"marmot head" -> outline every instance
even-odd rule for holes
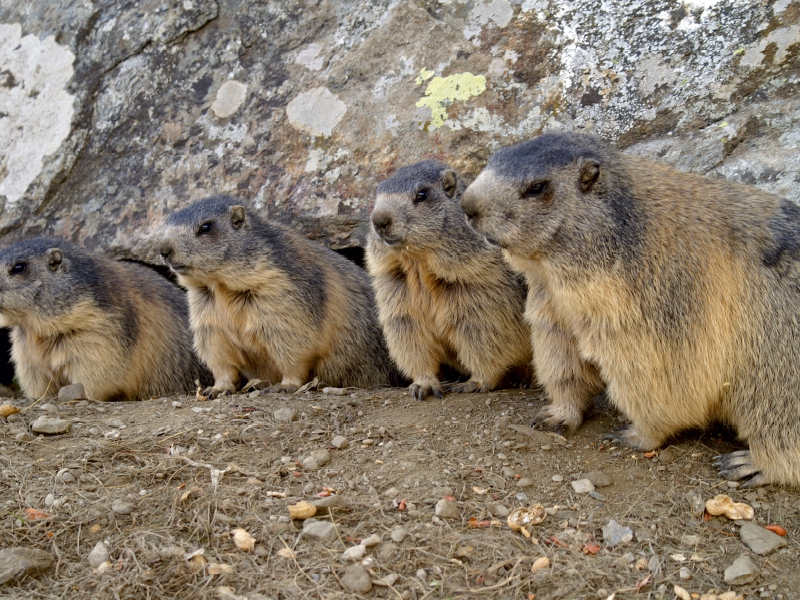
[[[104,289],[97,284],[102,277],[95,260],[85,251],[63,240],[50,238],[35,238],[15,244],[0,251],[0,323],[5,326],[24,325],[28,323],[43,327],[64,318],[81,301],[95,302],[103,305],[109,302]]]
[[[453,225],[464,223],[464,216],[458,204],[465,185],[456,172],[441,162],[427,160],[401,168],[390,178],[378,185],[376,202],[371,215],[372,228],[378,239],[390,246],[429,249],[434,249],[448,243],[448,234]]]
[[[556,247],[574,245],[584,249],[583,243],[590,237],[599,240],[608,230],[608,225],[624,224],[631,210],[626,188],[620,180],[618,151],[598,138],[581,134],[545,134],[531,140],[498,150],[491,158],[486,167],[464,193],[460,204],[472,226],[490,242],[517,256],[533,259]]]
[[[256,220],[249,214],[241,201],[229,196],[219,195],[200,200],[170,215],[164,228],[158,248],[162,261],[175,272],[181,285],[194,282],[200,285],[215,274],[229,269],[232,261],[247,261],[249,257],[248,251],[253,242],[253,235],[248,235]]]

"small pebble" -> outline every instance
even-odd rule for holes
[[[293,408],[287,407],[283,407],[273,412],[273,417],[276,422],[283,423],[288,423],[297,420],[297,412]]]
[[[102,541],[97,543],[87,558],[89,564],[92,568],[96,568],[109,559],[110,553],[110,548]]]
[[[583,494],[587,494],[590,492],[594,491],[594,486],[589,479],[579,479],[571,482],[571,486],[576,493]]]
[[[745,522],[741,527],[739,533],[742,540],[753,552],[759,555],[767,555],[778,549],[787,545],[787,540],[773,532],[751,522]]]
[[[399,492],[398,488],[392,487],[384,492],[385,493],[382,494],[388,498],[393,499],[398,496]]]
[[[688,568],[684,567],[681,567],[679,571],[679,578],[682,580],[688,580],[692,578],[691,572],[690,572]]]
[[[633,537],[633,531],[628,527],[624,527],[614,520],[611,520],[607,525],[602,528],[603,538],[609,546],[614,546],[632,541]]]
[[[66,484],[74,483],[76,480],[75,476],[67,469],[62,469],[58,471],[55,477],[55,481],[59,483]]]
[[[534,483],[530,478],[526,478],[522,477],[524,478],[519,479],[516,484],[517,487],[529,487],[533,485]]]
[[[396,543],[402,543],[407,536],[407,532],[403,527],[397,526],[392,531],[390,535],[392,541]]]
[[[366,548],[362,545],[357,545],[349,548],[340,556],[340,560],[354,562],[359,561],[365,556],[366,552]]]
[[[319,469],[319,464],[313,456],[310,456],[305,458],[302,462],[303,469],[306,470],[313,471]]]
[[[563,482],[564,478],[562,475],[553,475],[551,479],[553,480],[551,481],[558,483]]]
[[[331,442],[332,446],[338,449],[345,449],[349,447],[349,443],[346,437],[342,436],[335,436]]]
[[[45,412],[54,413],[58,412],[58,410],[56,406],[51,403],[45,403],[39,407],[39,410]]]
[[[45,506],[49,507],[53,505],[55,501],[55,497],[53,493],[50,493],[45,497],[44,502]]]
[[[368,594],[372,589],[372,581],[370,575],[364,567],[358,564],[348,566],[345,572],[341,577],[341,581],[345,588],[352,592],[360,594]]]
[[[123,515],[127,515],[133,512],[134,507],[131,503],[127,502],[120,498],[116,498],[112,503],[111,509],[114,513]]]
[[[447,519],[455,519],[460,518],[461,514],[457,504],[453,501],[445,499],[441,499],[436,503],[435,512],[436,516]]]
[[[172,401],[171,405],[172,405],[173,408],[182,408],[183,405],[182,402],[178,401]]]
[[[38,433],[52,435],[62,434],[67,432],[71,429],[72,423],[69,421],[62,419],[44,416],[40,416],[32,425],[31,428],[34,433]]]
[[[610,477],[604,473],[599,471],[594,471],[583,474],[584,478],[589,480],[595,487],[606,487],[611,485],[612,481]]]
[[[330,452],[326,449],[320,449],[312,452],[311,456],[317,463],[321,467],[325,466],[330,462],[331,458]]]
[[[504,505],[498,502],[487,503],[487,509],[492,516],[499,518],[504,518],[508,517],[510,513],[510,509]]]
[[[666,448],[659,451],[657,457],[658,462],[664,464],[668,464],[674,461],[676,457],[673,451],[669,448]]]
[[[366,538],[361,541],[361,545],[368,548],[375,546],[381,543],[382,540],[380,534],[373,534]]]
[[[328,521],[322,521],[312,518],[304,520],[303,524],[302,537],[317,541],[332,541],[337,539],[337,535],[336,526],[332,523]]]
[[[734,585],[741,585],[752,582],[759,573],[759,569],[748,556],[742,556],[734,561],[729,567],[725,569],[724,576],[725,582]]]

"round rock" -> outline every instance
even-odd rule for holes
[[[34,433],[53,435],[62,434],[67,432],[71,429],[72,423],[66,420],[52,417],[41,416],[32,424],[31,428]]]
[[[277,410],[273,413],[273,417],[276,422],[288,423],[297,420],[297,412],[293,409],[288,407],[284,407]]]
[[[58,393],[58,398],[59,402],[66,402],[85,399],[86,397],[84,387],[82,383],[76,383],[61,387]]]
[[[724,576],[725,582],[734,585],[741,585],[749,583],[753,581],[759,573],[759,569],[748,556],[744,556],[735,560],[729,567],[725,569]]]
[[[332,446],[338,449],[346,449],[349,445],[347,438],[343,436],[335,436],[331,442]]]
[[[453,501],[445,499],[442,499],[437,502],[435,509],[435,514],[441,518],[450,519],[455,519],[460,518],[461,514],[457,504]]]
[[[352,592],[362,594],[369,593],[372,589],[372,582],[369,574],[363,566],[356,564],[347,568],[344,574],[341,578],[342,582],[346,589]]]
[[[739,533],[742,540],[753,552],[759,555],[766,555],[778,549],[787,545],[786,539],[767,529],[751,522],[747,522],[742,525]]]
[[[127,515],[133,512],[134,508],[135,508],[133,504],[127,502],[120,498],[116,498],[112,503],[112,507],[111,508],[114,513],[123,515]]]

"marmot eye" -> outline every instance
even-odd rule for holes
[[[14,264],[9,271],[9,273],[13,275],[16,274],[20,274],[25,272],[26,270],[26,263],[22,262],[17,262],[19,263]]]
[[[428,190],[423,189],[417,192],[415,197],[414,202],[417,203],[425,201],[428,197]]]
[[[533,197],[541,195],[545,190],[547,186],[547,182],[537,182],[532,184],[524,191],[523,195],[527,197]]]
[[[212,230],[212,222],[207,222],[202,224],[199,228],[196,235],[200,235],[208,233]]]

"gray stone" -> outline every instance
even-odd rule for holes
[[[434,487],[431,491],[431,495],[436,498],[440,498],[446,496],[453,496],[454,492],[452,488],[444,486],[445,487]]]
[[[401,526],[396,526],[392,531],[390,535],[391,540],[396,543],[400,543],[403,542],[407,535],[407,531]]]
[[[372,583],[370,575],[364,567],[358,564],[348,566],[341,578],[342,583],[348,591],[361,594],[369,593],[372,589]]]
[[[34,576],[44,572],[52,566],[53,558],[51,554],[43,550],[21,547],[11,547],[0,550],[0,585],[29,576]]]
[[[297,419],[297,413],[295,409],[288,407],[283,407],[278,409],[273,413],[273,417],[276,422],[283,423],[288,423],[293,421]]]
[[[604,473],[600,471],[594,471],[582,474],[583,478],[588,479],[592,483],[594,487],[606,487],[611,485],[612,481],[610,477]]]
[[[339,508],[344,509],[349,507],[351,503],[347,498],[340,494],[332,494],[332,495],[314,500],[310,503],[318,508]]]
[[[332,446],[338,449],[344,449],[348,448],[349,442],[347,438],[343,436],[335,436],[331,442]]]
[[[593,483],[588,479],[579,479],[571,482],[571,486],[576,493],[583,494],[587,494],[595,489]]]
[[[730,566],[725,569],[724,574],[724,581],[729,584],[734,585],[743,585],[754,581],[760,571],[750,558],[746,556],[742,556],[734,561]]]
[[[313,471],[319,469],[319,464],[312,455],[303,459],[302,464],[304,470]]]
[[[497,518],[506,518],[510,513],[510,509],[501,503],[497,502],[489,502],[486,506],[489,513],[493,516]]]
[[[453,501],[445,499],[441,499],[436,503],[435,510],[435,514],[441,518],[450,519],[457,519],[461,517],[460,511],[456,503]]]
[[[36,433],[52,435],[62,434],[68,432],[71,428],[72,424],[70,421],[58,418],[43,416],[41,416],[35,420],[31,427],[32,431]]]
[[[633,531],[628,527],[624,527],[614,520],[612,520],[602,528],[603,540],[610,546],[614,546],[632,541],[633,537]]]
[[[127,515],[133,512],[134,508],[134,505],[120,498],[116,498],[112,503],[112,507],[111,508],[114,513],[123,515]]]
[[[776,550],[787,545],[786,539],[752,522],[745,522],[741,527],[739,533],[742,540],[753,552],[759,555],[767,555]]]
[[[97,543],[87,558],[89,564],[92,568],[96,568],[101,564],[108,560],[110,556],[110,548],[102,541]]]
[[[302,537],[316,541],[329,542],[337,539],[337,531],[335,525],[329,521],[322,521],[312,518],[303,521]]]
[[[533,485],[535,483],[529,478],[521,478],[517,481],[516,486],[519,487],[529,487]]]
[[[312,452],[311,457],[317,462],[320,467],[322,467],[326,465],[330,462],[331,458],[330,452],[326,449],[320,449]]]
[[[0,134],[7,174],[0,183],[0,230],[20,239],[33,233],[74,232],[75,241],[122,258],[156,259],[150,233],[173,211],[205,193],[209,180],[220,190],[235,190],[258,211],[297,227],[334,248],[364,245],[374,186],[392,164],[405,164],[442,148],[467,176],[474,176],[496,144],[513,144],[546,129],[593,131],[634,153],[657,158],[686,170],[752,183],[792,199],[800,199],[800,160],[792,133],[800,129],[800,101],[794,91],[793,3],[746,0],[730,4],[700,2],[674,19],[660,17],[664,4],[622,0],[608,5],[599,19],[596,0],[552,1],[486,0],[428,9],[427,3],[356,0],[313,3],[285,0],[277,17],[271,3],[247,3],[246,18],[234,18],[240,7],[208,0],[166,3],[158,10],[142,10],[138,3],[60,3],[34,0],[4,3],[0,63],[9,74],[4,111],[15,126]],[[255,57],[280,57],[281,70]],[[445,77],[460,77],[461,99],[452,96],[457,82]],[[547,109],[551,98],[558,98],[559,111]],[[253,170],[252,156],[268,167]],[[20,90],[42,90],[33,96]]]
[[[58,398],[59,402],[67,402],[86,399],[84,387],[82,383],[72,383],[74,384],[67,385],[60,388],[58,394]]]

